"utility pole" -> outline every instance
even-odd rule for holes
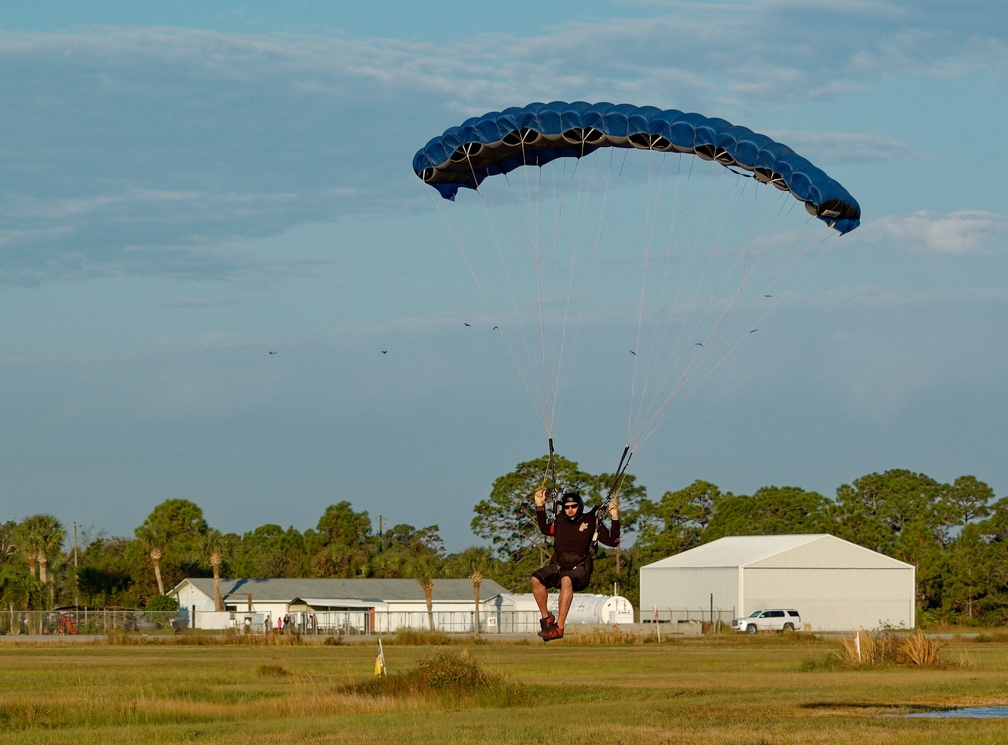
[[[77,528],[77,524],[75,520],[73,524],[74,538],[74,570],[75,568],[74,576],[75,606],[79,606],[79,592],[77,579],[78,571],[78,551]]]

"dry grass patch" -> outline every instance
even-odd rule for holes
[[[901,665],[915,667],[941,667],[949,665],[941,661],[939,654],[942,644],[918,630],[906,635],[899,635],[889,631],[877,632],[860,630],[851,638],[842,638],[838,657],[844,667],[874,667],[888,665]]]

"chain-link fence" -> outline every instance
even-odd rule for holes
[[[269,633],[288,632],[306,635],[345,636],[393,633],[401,630],[430,631],[453,634],[517,635],[534,634],[540,630],[538,611],[497,609],[480,612],[478,620],[474,611],[395,611],[376,609],[349,609],[289,613],[279,620],[267,614],[235,612],[198,612],[193,627],[247,633]],[[98,609],[77,608],[48,611],[0,611],[0,635],[77,635],[123,633],[174,633],[185,629],[193,623],[186,612],[157,612],[126,609]],[[656,623],[674,633],[677,625],[683,623],[711,624],[715,628],[728,625],[735,616],[735,609],[680,609],[659,608],[640,613],[640,624]]]
[[[735,609],[709,608],[683,609],[661,608],[653,608],[649,611],[641,609],[640,622],[646,624],[657,624],[663,628],[667,623],[674,634],[675,627],[681,624],[700,623],[705,630],[709,629],[716,632],[723,627],[730,627],[731,622],[736,616]]]
[[[170,633],[176,631],[178,615],[175,611],[160,612],[125,609],[99,609],[78,608],[47,611],[12,611],[0,612],[0,635],[82,635],[130,632],[149,633]]]

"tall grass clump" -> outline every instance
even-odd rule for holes
[[[624,645],[641,645],[645,643],[645,637],[640,633],[624,631],[615,626],[611,628],[595,626],[586,629],[574,628],[564,636],[564,642],[568,644],[603,645],[615,646]]]
[[[448,645],[453,642],[447,633],[438,631],[426,631],[407,628],[396,630],[393,641],[396,645],[417,646],[437,646]]]
[[[940,644],[919,630],[906,635],[898,635],[889,631],[876,632],[860,630],[851,638],[843,638],[838,656],[843,667],[876,667],[888,665],[897,665],[932,668],[942,666],[939,657]]]
[[[921,630],[917,630],[902,638],[897,651],[899,661],[916,667],[936,667],[940,665],[939,654],[940,644],[933,639],[927,636]]]
[[[439,701],[454,706],[465,704],[476,706],[509,706],[527,702],[523,687],[506,679],[503,675],[482,670],[470,653],[464,651],[460,653],[441,653],[419,660],[415,667],[402,673],[397,673],[375,678],[367,682],[349,686],[346,691],[355,694],[408,699],[423,699]]]

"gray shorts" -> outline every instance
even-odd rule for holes
[[[573,591],[582,591],[587,587],[591,579],[592,569],[590,563],[584,562],[569,570],[562,569],[557,565],[551,562],[533,572],[531,576],[536,577],[546,588],[559,588],[562,576],[570,577]]]

